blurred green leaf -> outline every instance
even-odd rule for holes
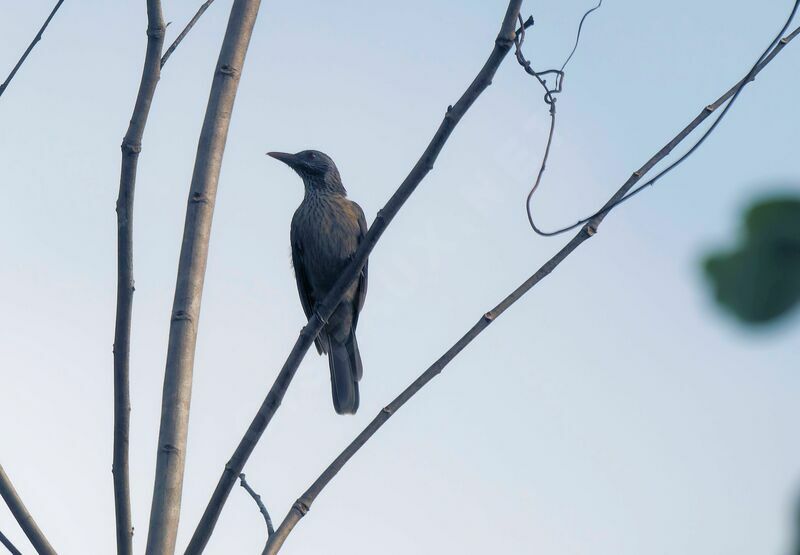
[[[795,523],[795,542],[793,548],[792,555],[800,555],[800,502],[798,502],[795,512],[794,525]]]
[[[800,197],[783,197],[757,202],[748,209],[744,217],[744,233],[739,244],[734,249],[710,254],[704,262],[705,271],[713,286],[717,301],[744,322],[757,324],[769,322],[786,314],[800,301]]]

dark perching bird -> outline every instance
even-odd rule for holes
[[[319,151],[307,150],[294,154],[269,151],[268,155],[285,163],[301,176],[305,187],[304,199],[293,216],[290,235],[293,266],[302,307],[307,317],[311,317],[318,302],[323,300],[351,259],[367,231],[366,219],[360,206],[347,198],[338,169],[330,157]],[[355,335],[359,314],[363,306],[367,289],[367,265],[365,264],[358,279],[351,285],[315,341],[318,353],[328,353],[334,407],[338,414],[355,414],[359,405],[358,382],[362,375],[362,363]]]

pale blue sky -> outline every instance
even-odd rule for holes
[[[491,327],[379,433],[328,487],[286,544],[285,554],[493,553],[567,555],[785,554],[791,506],[800,488],[799,316],[759,334],[741,328],[712,306],[697,262],[707,249],[735,241],[739,211],[756,195],[787,188],[800,192],[796,92],[800,86],[800,44],[792,43],[743,95],[729,117],[697,155],[651,190],[609,216],[598,234]],[[302,190],[297,176],[263,154],[269,150],[323,149],[338,162],[345,184],[371,220],[417,159],[441,119],[487,57],[507,3],[499,0],[280,2],[264,1],[244,70],[221,177],[199,336],[180,545],[184,547],[226,462],[304,323],[289,262],[288,227]],[[111,353],[115,290],[115,215],[120,143],[132,108],[145,45],[144,1],[68,0],[0,102],[0,363],[0,460],[55,547],[62,553],[109,553],[113,550]],[[359,414],[351,419],[333,414],[325,359],[309,355],[246,471],[276,520],[339,451],[376,413],[460,335],[567,240],[535,237],[528,229],[523,202],[546,137],[547,113],[538,87],[509,57],[488,90],[458,127],[431,174],[392,225],[370,260],[370,292],[358,331],[365,369]],[[666,3],[609,0],[587,21],[581,49],[569,66],[554,152],[534,209],[544,227],[570,223],[595,208],[674,133],[744,74],[783,23],[791,1],[678,0]],[[186,198],[199,130],[230,0],[217,0],[164,69],[146,133],[136,196],[131,459],[136,549],[145,547],[168,326]],[[578,19],[593,2],[523,3],[538,21],[525,43],[536,68],[559,65],[571,47]],[[263,522],[249,496],[235,488],[207,553],[257,553],[263,544]],[[0,71],[11,67],[51,8],[52,1],[2,2]],[[170,42],[200,2],[163,2]],[[2,505],[0,528],[28,553],[30,548]]]

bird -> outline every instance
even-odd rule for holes
[[[268,151],[268,155],[286,164],[302,178],[305,191],[303,200],[293,215],[290,232],[292,263],[301,304],[307,318],[311,318],[320,302],[324,299],[352,258],[367,233],[367,224],[363,210],[357,203],[349,199],[336,165],[330,156],[316,150],[305,150],[295,154]],[[346,291],[340,303],[324,325],[315,341],[317,352],[328,355],[334,409],[339,414],[356,414],[360,400],[358,383],[364,373],[356,336],[356,329],[367,291],[368,266],[366,262],[358,277]]]

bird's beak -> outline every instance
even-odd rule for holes
[[[281,152],[268,152],[267,155],[276,159],[283,162],[293,168],[294,168],[297,162],[296,156],[293,154]]]

